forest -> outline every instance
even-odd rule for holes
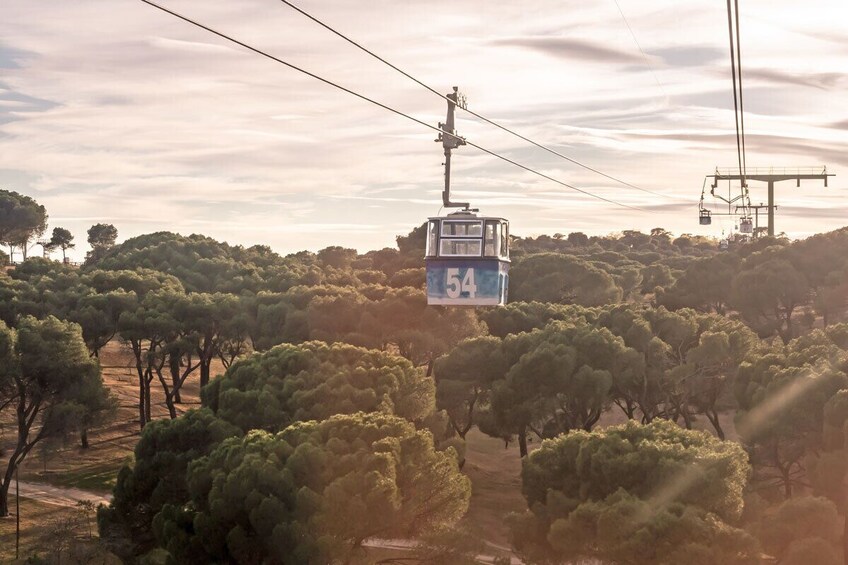
[[[473,309],[426,305],[424,265],[425,225],[396,237],[397,247],[362,252],[339,246],[281,256],[265,245],[235,246],[201,235],[156,232],[121,241],[113,224],[96,224],[87,232],[91,249],[82,265],[26,255],[47,228],[47,211],[27,196],[0,190],[0,243],[6,246],[0,291],[0,517],[12,514],[15,470],[35,463],[39,446],[51,443],[66,459],[92,449],[101,430],[119,417],[119,404],[132,408],[132,450],[110,470],[112,499],[96,511],[96,534],[30,555],[45,562],[360,564],[567,563],[840,565],[848,552],[848,227],[800,240],[764,237],[720,251],[714,239],[657,229],[591,236],[578,232],[511,238],[509,305]],[[478,486],[470,476],[469,449],[482,437],[497,441],[504,467],[520,469],[513,488],[523,507],[492,516],[509,535],[499,543],[480,535],[466,517]],[[105,353],[118,351],[130,372],[130,394],[119,398],[103,375]],[[57,226],[43,246],[50,253],[74,248],[73,234]]]

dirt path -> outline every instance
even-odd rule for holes
[[[79,501],[91,501],[96,505],[103,504],[107,504],[111,501],[111,497],[100,494],[73,488],[58,487],[46,484],[20,481],[20,495],[25,498],[32,499],[48,504],[64,507],[75,507]],[[12,500],[15,493],[15,484],[13,483],[10,488],[9,495]]]
[[[418,544],[416,541],[403,539],[391,539],[369,538],[362,544],[365,547],[394,550],[394,551],[407,552],[416,548]],[[494,556],[481,554],[476,556],[476,562],[484,564],[493,564],[496,559]],[[511,565],[524,565],[524,562],[514,555],[509,556]],[[511,555],[511,551],[506,548],[502,548],[498,547],[498,549],[506,549]],[[491,546],[493,544],[486,544]]]

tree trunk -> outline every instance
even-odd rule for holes
[[[704,412],[713,426],[716,431],[718,438],[725,441],[725,435],[721,427],[719,419],[719,415],[715,409],[709,409]]]
[[[597,423],[601,417],[602,411],[600,408],[596,408],[583,418],[582,426],[581,426],[584,431],[591,432],[593,428]]]
[[[143,429],[147,421],[145,407],[145,378],[139,362],[138,367],[139,389],[138,405],[139,411],[139,421],[140,429]]]
[[[173,354],[169,354],[169,366],[171,375],[173,396],[172,400],[174,404],[181,404],[180,385],[181,380],[180,377],[180,356],[176,356]]]
[[[528,455],[527,443],[526,430],[526,426],[522,426],[517,433],[518,437],[520,452],[520,457],[523,458]]]
[[[89,448],[88,434],[88,430],[87,428],[83,428],[80,434],[81,446],[84,450],[85,449]]]
[[[148,422],[152,420],[151,405],[151,388],[150,386],[152,378],[148,378],[145,374],[144,385],[144,403],[145,421]],[[148,373],[150,372],[150,369],[147,369]]]
[[[786,468],[781,467],[780,470],[784,485],[784,494],[785,500],[789,500],[792,496],[792,483],[791,479],[790,474],[791,465],[787,465]]]
[[[467,434],[473,426],[473,414],[476,403],[480,395],[480,390],[475,388],[474,396],[469,402],[466,416],[467,418],[465,425],[461,428],[451,419],[454,428],[458,435],[464,440]]]
[[[38,440],[38,437],[30,443],[26,443],[26,438],[29,432],[29,428],[23,433],[19,427],[18,436],[18,441],[13,451],[9,456],[8,463],[2,483],[0,483],[0,517],[8,516],[9,512],[8,497],[8,493],[15,471]]]
[[[629,399],[622,400],[617,399],[613,401],[622,411],[628,419],[633,420],[635,419],[635,406],[633,402]]]
[[[680,414],[684,420],[684,424],[686,429],[691,430],[692,428],[692,419],[687,407],[683,406],[680,410]]]
[[[179,391],[180,381],[179,376],[174,377],[173,373],[171,374],[174,379],[174,383],[173,388],[169,389],[167,382],[162,373],[161,368],[158,368],[156,372],[158,378],[162,386],[165,398],[166,406],[169,412],[169,416],[172,420],[177,418],[174,400]]]
[[[10,463],[0,486],[0,518],[5,517],[9,515],[8,494],[15,468],[15,466]]]
[[[141,340],[130,340],[130,342],[136,362],[136,367],[138,379],[138,397],[139,423],[140,429],[143,429],[147,421],[145,409],[145,376],[141,359]]]
[[[211,358],[207,359],[201,358],[200,363],[200,385],[201,389],[209,383],[210,377],[210,372]]]
[[[201,389],[208,384],[210,379],[211,365],[212,360],[217,356],[214,333],[207,333],[204,337],[203,341],[196,350],[200,369],[200,387]]]
[[[794,304],[791,308],[787,306],[785,314],[778,314],[778,320],[781,320],[781,327],[778,328],[778,332],[785,346],[793,339],[792,314],[794,308]],[[782,328],[785,324],[785,329]]]
[[[177,418],[177,413],[176,413],[174,396],[166,393],[165,398],[166,405],[169,413],[169,417],[173,420]]]

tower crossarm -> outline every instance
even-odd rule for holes
[[[820,174],[814,175],[796,174],[792,175],[784,174],[749,174],[745,175],[737,174],[729,175],[710,175],[716,180],[742,180],[743,178],[746,180],[766,182],[778,182],[790,180],[825,180],[829,177],[836,176],[833,174]]]
[[[824,180],[827,187],[827,179],[836,175],[828,172],[825,166],[819,167],[771,167],[749,168],[745,170],[744,174],[735,168],[716,168],[714,175],[709,175],[714,181],[727,180],[749,180],[763,182],[778,182],[790,180]]]

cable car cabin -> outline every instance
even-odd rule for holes
[[[706,209],[700,209],[699,214],[699,225],[711,225],[711,211]]]
[[[746,234],[753,234],[753,220],[749,217],[743,217],[740,220],[739,232]]]
[[[508,221],[501,218],[481,217],[463,210],[444,217],[430,218],[428,223],[426,257],[427,301],[429,305],[475,306],[503,305],[507,302],[509,259],[509,238]]]

